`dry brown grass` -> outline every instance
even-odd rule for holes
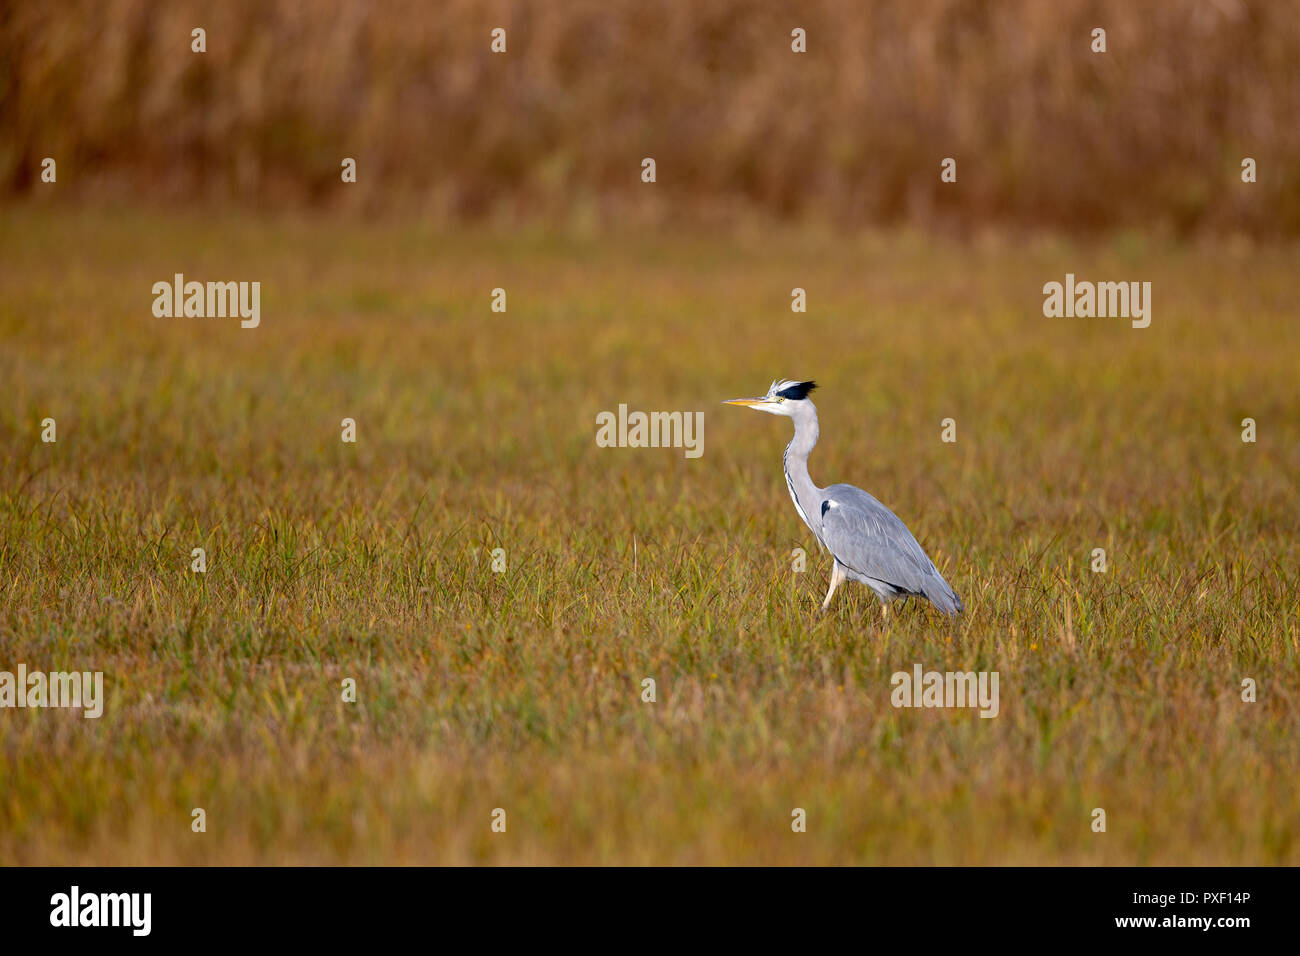
[[[599,240],[243,216],[64,213],[8,207],[0,224],[0,667],[103,669],[111,696],[99,722],[66,712],[0,711],[0,863],[478,862],[1300,863],[1300,617],[1296,493],[1300,446],[1294,249],[1120,243],[1084,248],[1053,240],[961,246],[895,235],[609,236]],[[779,470],[787,423],[715,404],[781,376],[817,376],[824,434],[813,477],[865,485],[903,515],[964,597],[970,613],[953,625],[914,607],[881,629],[873,599],[852,585],[825,619],[814,616],[828,569],[813,551],[808,575],[790,574],[790,549],[814,546],[792,511]],[[1040,287],[1065,273],[1154,281],[1154,323],[1142,332],[1110,320],[1044,320]],[[155,320],[149,286],[180,268],[194,277],[262,280],[263,326],[247,333],[230,320]],[[889,674],[916,664],[999,670],[1002,716],[891,709]],[[596,448],[594,414],[618,404],[706,411],[705,455]],[[204,543],[212,559],[205,579],[187,572],[189,549]],[[810,289],[810,313],[791,317],[789,288]],[[359,420],[359,445],[339,443],[342,416]],[[508,288],[509,313],[489,313],[489,289]],[[356,706],[338,700],[343,675],[360,680]],[[506,547],[510,572],[491,574],[488,550]],[[1238,440],[1246,414],[1261,423],[1257,446]],[[1095,546],[1111,553],[1108,575],[1087,570]],[[659,680],[659,704],[639,702],[642,677]],[[939,442],[939,419],[958,419],[958,444]],[[37,439],[44,415],[58,418],[58,444]],[[492,808],[509,810],[508,834],[489,833]],[[1259,703],[1239,702],[1242,677],[1259,681]],[[190,833],[192,807],[209,811],[209,833]],[[794,806],[809,811],[808,834],[789,832]],[[1109,812],[1107,835],[1088,829],[1095,806]]]
[[[1072,228],[1125,227],[1295,235],[1300,228],[1300,6],[1267,0],[1064,0],[999,3],[956,0],[821,0],[791,8],[776,2],[647,3],[643,0],[339,3],[245,0],[210,3],[80,2],[7,4],[0,26],[0,187],[41,197],[220,198],[252,205],[312,203],[371,211],[393,207],[435,218],[604,222],[733,219],[754,212],[770,218],[824,218],[849,227],[900,221],[967,228],[998,221]],[[41,158],[59,161],[58,191],[36,184]],[[338,166],[345,155],[360,161],[360,183],[343,188]],[[489,53],[488,31],[498,25],[509,29],[509,54]],[[637,178],[645,155],[658,159],[659,183],[646,189]],[[1109,53],[1092,55],[1088,36],[1095,25],[1109,29]],[[209,31],[207,55],[189,53],[189,33],[198,24]],[[1239,174],[1244,155],[1259,161],[1259,183],[1244,187]],[[959,184],[939,183],[939,162],[959,158]],[[790,29],[808,30],[809,54],[790,53]]]

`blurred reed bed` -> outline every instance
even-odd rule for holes
[[[1300,233],[1300,6],[1261,0],[1061,0],[1049,3],[991,3],[974,0],[819,0],[799,5],[731,0],[694,4],[616,0],[341,3],[235,0],[218,3],[71,0],[7,5],[0,12],[0,195],[62,199],[335,206],[368,214],[393,208],[445,222],[491,219],[560,223],[729,221],[745,215],[826,222],[841,227],[903,223],[960,230],[996,223],[1077,231],[1138,228],[1178,235],[1208,232],[1280,237]],[[38,170],[45,155],[59,160],[59,189],[41,189]],[[1242,185],[1239,166],[1246,155],[1259,162],[1258,183]],[[640,183],[640,162],[648,155],[659,164],[654,187]],[[360,181],[344,188],[339,163],[356,157]],[[940,184],[940,161],[958,159],[958,184]],[[507,54],[488,50],[493,27],[507,29]],[[1108,53],[1090,52],[1090,32],[1106,28]],[[190,30],[207,30],[207,53],[190,52]],[[807,54],[790,51],[793,28],[807,30]]]

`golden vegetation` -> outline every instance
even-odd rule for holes
[[[242,0],[217,3],[78,0],[12,5],[0,19],[0,187],[48,199],[37,180],[42,157],[59,159],[61,196],[238,200],[251,205],[307,203],[411,211],[438,221],[477,219],[587,223],[732,220],[746,216],[831,220],[843,226],[903,222],[964,230],[994,221],[1072,228],[1151,227],[1170,233],[1243,232],[1259,236],[1300,233],[1300,11],[1294,3],[1265,0],[1064,0],[994,3],[953,0],[824,0],[798,5],[740,0],[682,3],[611,0],[342,3]],[[639,183],[640,160],[656,157],[660,179],[652,190]],[[340,161],[357,158],[360,181],[340,189]],[[958,186],[939,183],[940,160],[958,158]],[[1243,187],[1239,164],[1248,155],[1259,163],[1258,183]],[[1089,33],[1098,25],[1108,30],[1108,53],[1092,54]],[[209,32],[206,54],[190,53],[190,31],[200,25]],[[508,54],[489,52],[490,29],[507,28]],[[808,54],[791,53],[790,32],[806,29]]]
[[[599,240],[290,218],[40,210],[20,205],[0,221],[0,667],[104,670],[110,700],[100,721],[58,711],[0,711],[0,863],[566,862],[837,863],[1300,863],[1295,785],[1300,759],[1300,523],[1295,506],[1300,457],[1293,249],[1125,241],[1081,248],[1048,238],[1012,245],[774,231],[721,243],[699,235],[608,235]],[[779,468],[789,423],[716,404],[779,376],[817,377],[824,438],[811,463],[815,479],[862,484],[901,514],[966,601],[968,616],[953,625],[921,607],[905,607],[884,630],[866,589],[851,584],[825,618],[815,614],[829,570],[791,508]],[[1121,320],[1044,320],[1040,284],[1065,274],[1153,280],[1153,325],[1137,332]],[[252,332],[227,319],[154,319],[149,286],[181,268],[189,277],[261,280],[263,324]],[[999,670],[1002,715],[891,709],[889,674],[912,667]],[[595,447],[595,414],[618,405],[705,411],[705,455]],[[810,312],[790,315],[789,289],[810,289]],[[208,548],[209,574],[188,571],[194,546]],[[809,574],[791,574],[791,549],[809,549]],[[1240,442],[1241,418],[1258,419],[1259,444]],[[1110,572],[1088,570],[1091,548],[1107,548]],[[508,288],[509,313],[488,311],[495,286]],[[38,441],[43,417],[58,419],[57,444]],[[939,442],[940,419],[957,419],[958,443]],[[359,443],[340,443],[339,422],[357,419]],[[808,833],[790,833],[792,808],[808,810]],[[208,833],[190,833],[191,808],[207,810]],[[645,676],[658,680],[659,703],[639,701]],[[494,807],[508,810],[508,833],[489,832]],[[1242,678],[1259,682],[1258,703],[1240,702]],[[1092,808],[1107,809],[1108,833],[1090,832]],[[356,705],[339,699],[346,676],[360,685]],[[500,546],[509,571],[493,575],[488,553]]]

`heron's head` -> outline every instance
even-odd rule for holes
[[[766,395],[754,398],[744,398],[729,400],[723,403],[748,407],[773,414],[794,417],[802,410],[811,408],[812,403],[808,398],[809,393],[818,386],[812,381],[802,381],[780,380],[772,383]]]

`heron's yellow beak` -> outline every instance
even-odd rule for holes
[[[752,406],[764,404],[766,400],[761,398],[737,398],[739,399],[725,400],[722,404],[745,406]]]

